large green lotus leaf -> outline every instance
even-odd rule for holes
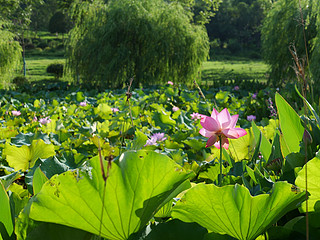
[[[51,143],[49,138],[47,134],[44,134],[40,132],[35,132],[37,133],[29,133],[23,134],[25,133],[20,133],[16,136],[12,138],[11,139],[11,144],[16,146],[19,147],[23,146],[24,145],[31,145],[33,140],[42,139],[46,144],[50,144]]]
[[[99,115],[101,117],[105,119],[109,119],[112,113],[112,110],[110,106],[106,103],[101,103],[94,109],[94,113]]]
[[[86,100],[85,99],[83,92],[80,91],[76,93],[76,100],[79,102],[84,101],[82,100]]]
[[[8,126],[4,128],[0,128],[0,139],[5,139],[10,138],[16,136],[18,132],[15,128],[15,127],[10,126],[12,127],[10,127]]]
[[[268,140],[262,133],[258,128],[254,122],[253,120],[252,122],[252,127],[253,133],[256,141],[257,143],[260,137],[261,139],[260,149],[262,156],[263,154],[264,159],[268,160],[271,154],[272,146],[270,142]]]
[[[315,157],[306,164],[301,171],[299,171],[298,175],[295,182],[296,186],[297,186],[302,189],[305,189],[306,185],[305,177],[306,167],[307,169],[308,193],[310,193],[310,195],[308,201],[308,210],[309,212],[314,211],[319,211],[320,209],[320,159],[316,157]],[[304,202],[301,206],[301,210],[306,213],[306,203]]]
[[[158,126],[162,129],[164,129],[171,128],[176,125],[176,121],[172,119],[169,115],[165,114],[165,112],[161,113],[155,112],[154,114],[153,112],[152,118],[156,126]]]
[[[20,147],[17,147],[6,143],[4,150],[4,155],[6,155],[6,159],[10,166],[12,167],[16,170],[20,170],[24,171],[32,167],[35,163],[38,158],[42,158],[43,159],[48,158],[55,155],[54,146],[53,144],[45,144],[45,142],[41,139],[37,139],[39,140],[33,140],[31,145],[30,146],[24,145]]]
[[[10,207],[9,198],[4,187],[0,180],[0,236],[5,240],[10,239],[10,238],[13,233],[13,222],[12,220]]]
[[[305,193],[296,193],[291,190],[292,185],[284,182],[275,183],[271,194],[263,194],[252,197],[248,189],[240,185],[219,187],[209,184],[199,184],[187,191],[186,193],[173,209],[172,216],[186,222],[195,222],[206,228],[210,231],[222,234],[227,234],[238,239],[245,239],[247,240],[254,239],[265,231],[286,213],[291,210],[297,208],[300,203],[304,200]]]
[[[138,231],[145,226],[154,214],[167,202],[184,190],[190,187],[189,179],[189,174],[187,173],[169,157],[150,151],[144,151],[142,150],[137,152],[131,151],[122,154],[119,159],[113,162],[104,193],[104,183],[98,157],[93,158],[91,161],[92,168],[90,173],[84,172],[66,172],[60,175],[56,175],[43,185],[41,190],[35,198],[30,211],[30,217],[35,220],[55,223],[77,228],[99,235],[99,229],[102,221],[101,232],[101,236],[110,239],[126,239],[133,233]]]
[[[280,126],[283,136],[279,141],[283,141],[282,146],[284,157],[288,154],[292,152],[300,152],[300,143],[302,139],[304,131],[304,127],[302,126],[300,117],[288,103],[284,99],[280,94],[276,93],[275,99],[279,117],[280,122]]]
[[[142,148],[146,143],[148,139],[148,137],[142,132],[137,130],[135,133],[135,137],[133,141],[132,142],[132,146],[131,146],[132,148],[130,149],[134,150],[138,150]]]
[[[209,179],[213,181],[214,183],[217,180],[220,173],[220,165],[218,164],[214,164],[216,165],[210,166],[208,167],[204,169],[204,170],[200,172],[199,177],[200,178]],[[224,167],[223,170],[225,169]]]
[[[193,138],[189,138],[189,139],[182,141],[184,143],[189,146],[196,152],[197,152],[203,149],[204,147],[204,143],[199,139]]]
[[[254,152],[254,145],[255,145],[254,141],[254,137],[252,132],[251,129],[246,129],[247,133],[246,135],[237,139],[229,139],[230,144],[229,147],[229,152],[230,154],[236,162],[239,161],[241,161],[245,159],[247,160],[251,159]]]

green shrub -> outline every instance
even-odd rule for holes
[[[19,76],[15,77],[12,81],[12,83],[19,87],[24,85],[30,82],[28,80],[25,76]]]
[[[37,52],[41,53],[43,51],[42,48],[37,47],[37,48],[34,49],[36,53]]]
[[[46,71],[47,73],[54,74],[56,79],[57,79],[63,76],[63,64],[51,64],[47,67]]]
[[[38,45],[37,43],[37,47],[43,49],[44,49],[49,46],[48,45],[47,41],[41,41]]]

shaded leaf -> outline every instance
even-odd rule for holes
[[[207,232],[207,230],[199,225],[195,223],[186,223],[176,219],[155,225],[150,225],[145,229],[137,234],[133,234],[128,240],[193,240],[197,239],[198,240],[202,240]]]
[[[40,132],[35,132],[37,133],[29,133],[23,134],[25,133],[20,133],[16,136],[12,138],[11,139],[11,144],[16,146],[19,147],[23,146],[24,145],[31,145],[33,140],[42,139],[46,144],[50,144],[51,143],[49,138],[47,134],[44,134]]]
[[[155,125],[160,127],[162,129],[171,128],[176,125],[176,121],[174,120],[168,115],[164,113],[160,113],[156,112],[152,115],[152,119],[155,121]]]

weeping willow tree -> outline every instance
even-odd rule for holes
[[[196,76],[202,63],[207,57],[209,47],[207,34],[203,25],[192,24],[192,13],[188,11],[178,2],[170,2],[162,0],[110,0],[106,5],[103,1],[85,2],[81,6],[86,9],[85,13],[77,6],[78,18],[76,26],[71,32],[67,52],[70,70],[83,82],[89,82],[110,87],[118,87],[133,76],[136,84],[158,84],[170,81],[188,82]]]
[[[318,83],[320,82],[320,72],[319,68],[320,64],[320,15],[320,9],[318,0],[279,0],[274,2],[272,8],[265,19],[262,29],[262,45],[264,58],[271,67],[271,71],[270,82],[276,86],[296,79],[295,71],[292,69],[293,63],[292,56],[289,50],[290,46],[295,46],[296,54],[305,61],[306,71],[313,80]],[[307,56],[310,61],[310,65],[307,67]]]
[[[1,84],[8,83],[14,72],[17,68],[20,62],[21,58],[21,54],[22,50],[20,45],[19,42],[15,41],[14,38],[14,34],[4,29],[3,27],[5,23],[0,21],[0,80]]]
[[[312,49],[313,53],[311,58],[310,69],[312,73],[312,79],[313,81],[317,86],[320,82],[320,5],[317,1],[317,4],[314,12],[317,13],[313,15],[315,15],[316,21],[317,33],[312,45]],[[314,0],[315,3],[316,0]]]

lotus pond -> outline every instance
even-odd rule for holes
[[[60,240],[80,239],[181,240],[240,239],[306,239],[306,215],[308,215],[308,225],[309,239],[318,239],[320,235],[320,158],[318,154],[320,142],[319,118],[315,109],[306,101],[308,108],[305,114],[299,107],[304,100],[297,90],[296,99],[285,99],[287,95],[268,88],[251,93],[238,87],[228,87],[203,91],[204,99],[197,90],[169,84],[157,88],[109,91],[84,90],[64,84],[47,85],[47,90],[1,91],[0,104],[0,227],[1,239]],[[215,114],[225,114],[228,109],[228,130],[222,117]],[[228,140],[228,147],[216,145],[219,139]],[[308,186],[306,195],[306,174]]]

